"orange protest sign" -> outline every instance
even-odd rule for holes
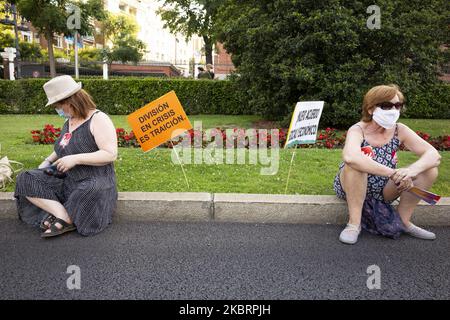
[[[128,122],[132,128],[138,142],[145,153],[152,149],[192,128],[191,124],[185,113],[183,108],[174,91],[171,91],[134,112],[127,117]]]

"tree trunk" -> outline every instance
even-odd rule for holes
[[[213,64],[213,57],[212,53],[213,49],[213,44],[211,38],[206,36],[203,36],[203,39],[205,43],[205,48],[206,64]]]
[[[56,71],[54,54],[53,49],[53,34],[50,30],[49,32],[46,32],[46,38],[48,45],[48,51],[50,70],[50,77],[53,78],[56,76]]]

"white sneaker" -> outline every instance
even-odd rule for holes
[[[406,233],[414,237],[426,240],[432,240],[436,239],[436,235],[435,234],[431,232],[414,225],[415,224],[410,223],[410,225],[407,229],[406,227],[405,233]]]
[[[361,226],[351,225],[353,224],[347,224],[346,228],[341,232],[339,239],[342,242],[346,244],[355,244],[361,231]]]

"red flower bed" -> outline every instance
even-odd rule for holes
[[[424,132],[420,131],[416,131],[416,135],[417,134],[423,139],[429,143],[436,149],[442,151],[449,151],[450,149],[450,136],[448,135],[440,136],[436,137],[432,137],[428,134]],[[400,147],[401,150],[409,150],[402,144]]]
[[[326,128],[325,130],[321,130],[318,134],[315,146],[321,148],[333,149],[334,148],[340,148],[344,146],[346,137],[346,133],[342,134],[341,134],[336,130],[338,129],[330,128]]]
[[[139,147],[139,145],[133,132],[134,131],[130,131],[130,133],[129,133],[122,128],[117,128],[116,131],[118,143],[119,148],[120,147]]]
[[[204,148],[212,143],[216,141],[218,147],[251,148],[261,146],[273,147],[271,131],[260,129],[244,129],[240,128],[228,129],[214,128],[209,130],[203,131],[191,129],[186,133],[176,138],[161,145],[162,148],[169,148],[182,142],[184,137],[190,140],[190,145],[199,148]],[[310,148],[314,147],[332,149],[341,148],[345,145],[346,133],[342,133],[333,128],[327,128],[324,130],[320,130],[317,135],[317,139],[315,145],[301,145],[302,148]],[[52,144],[57,140],[60,135],[61,129],[57,128],[50,124],[46,124],[43,130],[31,130],[33,142],[37,144]],[[450,135],[432,137],[425,132],[415,131],[419,136],[438,150],[443,151],[450,151]],[[117,128],[116,131],[119,147],[140,147],[132,130],[129,132],[122,128]],[[287,138],[287,129],[281,128],[278,133],[278,146],[283,147]],[[406,150],[405,146],[402,144],[399,150]],[[215,139],[220,135],[222,139]]]
[[[50,124],[46,124],[42,130],[33,130],[31,131],[33,142],[37,144],[52,144],[59,138],[61,130],[61,128],[56,128],[52,125]]]

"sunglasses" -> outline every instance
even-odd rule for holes
[[[403,108],[404,104],[404,102],[390,103],[392,102],[384,102],[377,105],[377,106],[384,110],[391,110],[394,106],[397,110],[401,110]]]

